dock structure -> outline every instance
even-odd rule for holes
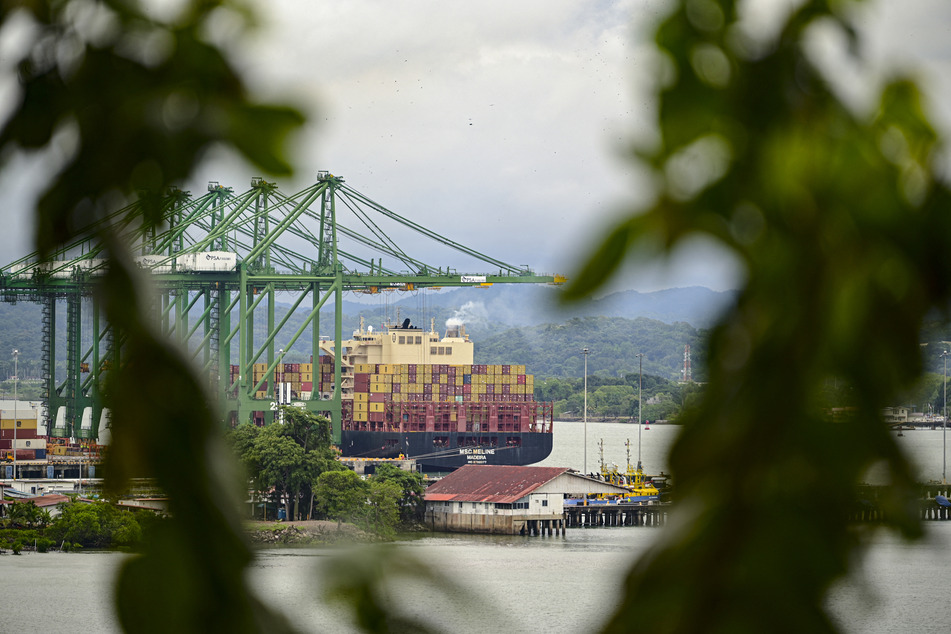
[[[354,471],[359,475],[370,475],[374,473],[376,468],[379,464],[387,463],[395,466],[404,471],[414,472],[418,470],[416,460],[407,458],[367,458],[337,457],[338,461]]]
[[[951,492],[951,484],[933,483],[918,484],[917,502],[919,519],[923,521],[944,521],[951,520],[951,502],[948,497]],[[888,519],[885,507],[880,501],[887,493],[890,486],[864,485],[859,488],[857,500],[848,511],[848,518],[854,522],[882,522]]]
[[[664,526],[667,522],[668,504],[659,504],[619,503],[617,504],[578,504],[565,507],[565,522],[567,527],[573,528],[640,526]]]

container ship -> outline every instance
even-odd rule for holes
[[[412,458],[426,472],[446,472],[467,464],[528,465],[545,459],[552,450],[553,405],[534,400],[534,381],[523,365],[474,365],[474,347],[462,325],[447,326],[445,337],[440,337],[432,322],[429,331],[413,326],[407,318],[400,326],[387,325],[377,332],[362,323],[351,339],[342,341],[342,406],[340,451],[345,458]],[[315,363],[278,363],[274,380],[288,387],[292,399],[331,398],[334,388],[332,342],[321,342],[326,353]],[[254,381],[264,378],[267,364],[254,364]],[[256,413],[255,424],[264,425],[264,412]],[[238,366],[232,366],[232,380],[237,377]],[[267,398],[268,391],[261,391],[257,398]]]
[[[343,342],[344,368],[353,370],[342,378],[343,393],[341,451],[345,457],[392,458],[403,456],[415,459],[424,471],[448,471],[467,464],[526,465],[544,460],[552,450],[553,404],[537,402],[534,397],[534,380],[523,365],[474,365],[474,347],[462,325],[447,326],[446,336],[440,338],[432,323],[428,332],[411,325],[408,319],[399,326],[386,326],[379,333],[361,326],[352,339]],[[320,364],[319,389],[326,394],[333,389],[332,358]]]

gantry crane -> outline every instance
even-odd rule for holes
[[[378,204],[328,172],[318,172],[316,183],[292,195],[284,195],[275,184],[254,177],[250,189],[240,194],[213,181],[205,194],[197,198],[177,189],[161,199],[162,222],[147,228],[134,221],[140,201],[106,218],[131,246],[137,263],[151,278],[156,289],[154,311],[159,328],[190,353],[218,403],[223,420],[231,424],[252,419],[252,414],[275,409],[275,381],[267,381],[282,360],[274,340],[309,297],[309,313],[287,342],[288,352],[307,329],[311,330],[309,355],[315,362],[322,353],[333,355],[334,391],[321,395],[316,390],[298,406],[330,416],[335,440],[339,440],[342,390],[346,387],[342,353],[342,300],[344,291],[372,292],[512,283],[562,283],[561,275],[537,275],[527,267],[510,265],[449,239]],[[104,322],[93,290],[105,267],[104,248],[91,231],[89,237],[67,244],[42,262],[35,253],[0,268],[0,293],[6,302],[29,301],[41,304],[43,319],[43,375],[46,379],[45,399],[52,437],[97,438],[105,417],[101,396],[105,374],[121,366],[121,335]],[[460,273],[454,268],[436,266],[396,245],[397,236],[425,238],[425,253],[456,253],[483,271]],[[320,314],[331,299],[334,307],[334,342],[320,340]],[[57,324],[65,302],[65,356],[57,344]],[[276,293],[292,304],[282,319],[276,321]],[[255,318],[267,320],[263,341],[255,336]],[[65,380],[57,382],[55,369],[65,362]],[[265,372],[251,371],[265,363]]]

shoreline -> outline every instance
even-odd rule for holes
[[[269,545],[310,544],[366,543],[380,541],[377,537],[362,530],[352,524],[342,523],[338,526],[338,522],[329,520],[267,521],[259,520],[249,520],[243,524],[244,531],[253,546]]]

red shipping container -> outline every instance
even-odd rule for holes
[[[313,383],[314,382],[311,381],[307,382],[302,382],[301,387],[302,391],[308,392],[313,391]]]

